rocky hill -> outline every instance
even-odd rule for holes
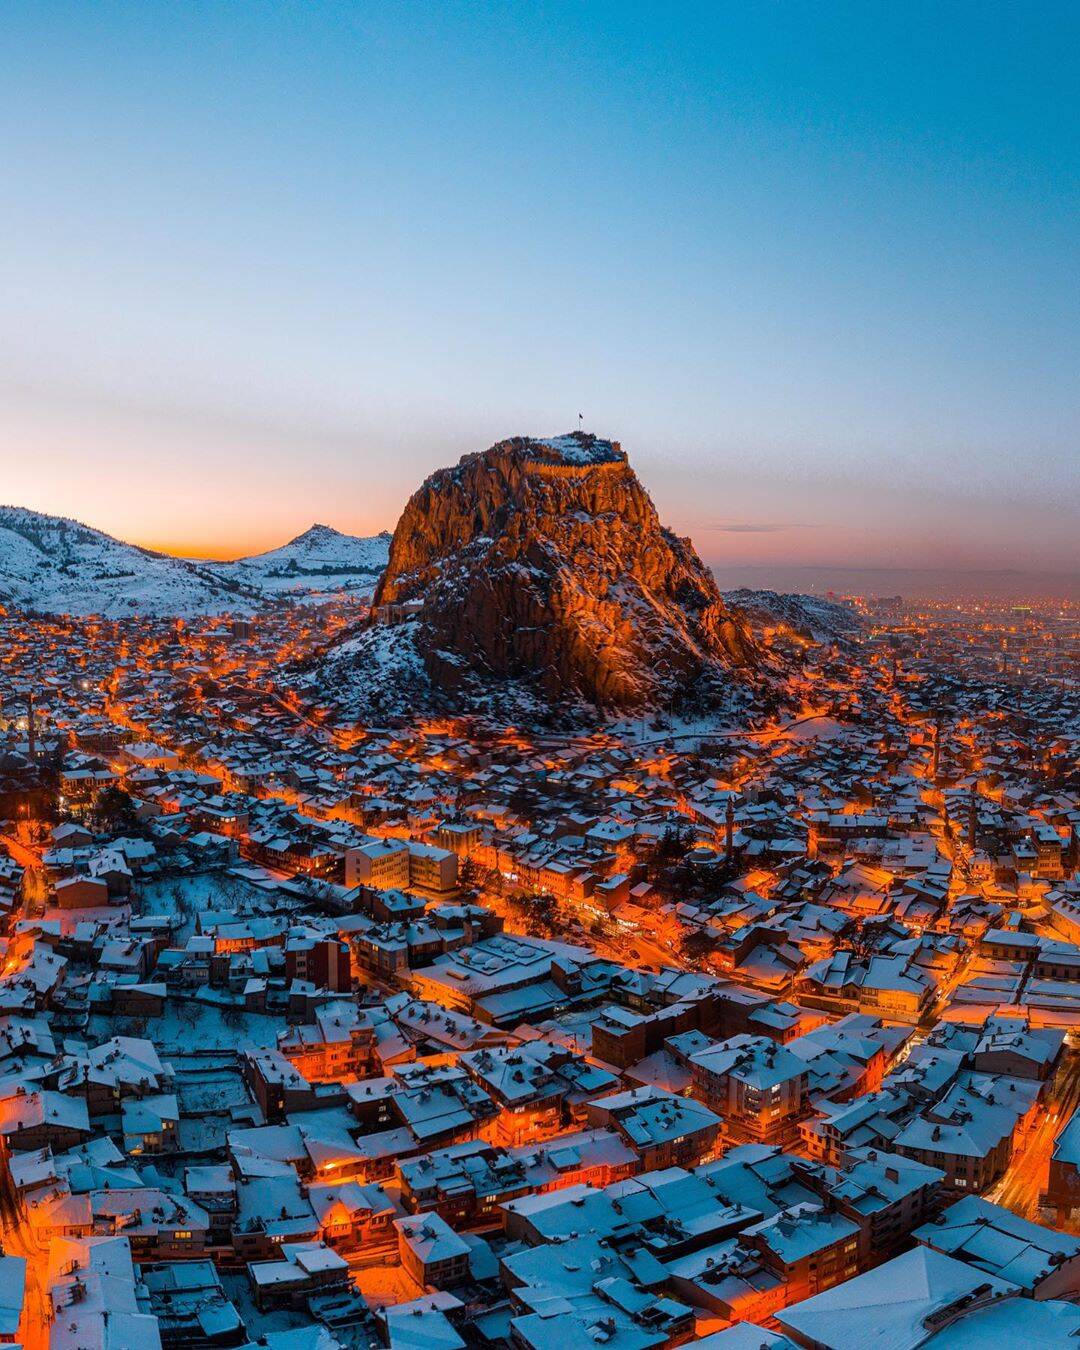
[[[101,614],[113,618],[136,614],[181,615],[250,611],[261,602],[261,594],[241,580],[222,576],[203,563],[176,558],[128,544],[77,522],[17,507],[0,507],[0,603],[19,609],[78,615]]]
[[[723,599],[731,609],[745,616],[748,623],[759,630],[766,628],[785,629],[802,638],[825,644],[853,640],[862,632],[863,624],[858,614],[848,607],[821,597],[803,594],[782,593],[766,590],[737,589],[723,592]]]
[[[394,533],[370,626],[329,652],[320,674],[325,686],[356,694],[375,711],[406,703],[461,710],[484,709],[513,696],[537,709],[579,704],[615,711],[709,705],[723,700],[759,667],[761,658],[746,621],[731,611],[689,541],[667,531],[619,445],[581,432],[552,439],[512,438],[431,475],[409,501]]]

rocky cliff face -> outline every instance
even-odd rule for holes
[[[654,506],[617,444],[577,433],[547,441],[515,437],[432,475],[408,502],[392,539],[387,568],[375,595],[375,627],[347,645],[351,659],[385,665],[388,651],[410,650],[413,677],[420,661],[435,702],[465,707],[496,687],[513,685],[554,706],[577,701],[612,710],[706,704],[759,661],[746,621],[730,612],[690,542],[661,527]]]

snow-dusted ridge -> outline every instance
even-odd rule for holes
[[[318,525],[276,550],[232,563],[179,558],[127,543],[79,522],[19,507],[0,506],[0,604],[16,609],[83,616],[93,614],[114,618],[141,614],[185,617],[224,613],[246,614],[285,594],[315,595],[344,590],[370,592],[386,564],[389,535],[358,539]]]
[[[857,638],[864,626],[859,614],[846,606],[822,597],[796,593],[780,593],[768,590],[752,590],[743,588],[722,592],[724,600],[731,608],[744,614],[756,628],[781,626],[800,636],[819,643],[843,642]]]
[[[322,594],[344,590],[369,593],[386,567],[391,536],[388,531],[372,537],[349,536],[323,524],[316,524],[289,542],[273,550],[232,561],[205,564],[221,577],[248,585],[269,596],[298,592]]]
[[[240,582],[221,577],[203,563],[177,558],[123,542],[82,523],[18,507],[0,507],[0,603],[22,610],[117,617],[142,613],[183,616],[227,612],[251,612],[261,601],[261,595]]]

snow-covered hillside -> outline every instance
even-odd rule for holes
[[[295,539],[277,549],[231,562],[216,562],[204,564],[221,578],[253,587],[270,597],[300,592],[319,594],[344,590],[370,592],[386,567],[391,536],[387,532],[371,537],[350,536],[324,525],[316,524]]]
[[[313,597],[339,591],[371,592],[387,563],[390,534],[358,539],[318,524],[289,543],[267,553],[229,563],[182,559],[131,545],[78,522],[15,507],[0,507],[0,604],[23,610],[79,615],[98,614],[113,618],[140,614],[190,616],[203,614],[248,613],[281,597]]]
[[[756,629],[782,626],[801,636],[820,643],[849,640],[858,636],[863,626],[859,615],[846,606],[815,596],[803,594],[783,594],[766,590],[751,590],[745,588],[723,592],[723,599],[733,609],[741,611]]]
[[[14,608],[76,615],[101,614],[113,618],[137,614],[180,615],[252,611],[261,601],[261,594],[241,580],[219,575],[201,563],[171,557],[130,545],[80,523],[17,507],[0,507],[0,603]]]

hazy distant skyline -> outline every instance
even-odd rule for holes
[[[1080,268],[1080,16],[1074,7],[914,9],[889,5],[489,5],[49,3],[5,11],[4,309],[0,318],[0,499],[81,520],[137,543],[195,555],[234,556],[277,545],[317,520],[357,534],[392,528],[407,497],[429,471],[507,435],[588,428],[621,440],[665,519],[719,569],[873,569],[1076,573],[1080,516],[1077,281]]]

